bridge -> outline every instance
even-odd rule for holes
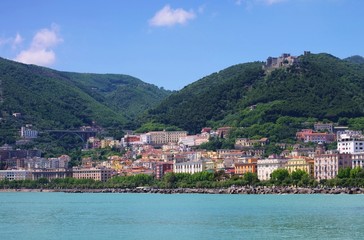
[[[93,130],[46,130],[42,132],[51,134],[54,136],[55,136],[60,139],[64,137],[66,135],[74,135],[80,138],[84,144],[86,142],[88,138],[93,137],[95,137],[97,133],[97,131]]]

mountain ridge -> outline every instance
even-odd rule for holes
[[[262,124],[271,123],[275,124],[280,117],[288,117],[297,119],[304,118],[299,121],[304,121],[310,118],[321,120],[337,121],[342,118],[356,118],[364,116],[364,111],[362,104],[364,97],[364,65],[341,59],[327,53],[311,54],[299,56],[297,63],[287,67],[278,68],[268,73],[262,69],[263,62],[245,63],[236,65],[205,77],[185,87],[181,90],[171,95],[155,108],[148,111],[145,121],[174,125],[187,130],[192,133],[197,133],[203,126],[217,127],[226,125],[236,127],[248,127],[258,123]],[[262,105],[255,111],[245,110],[254,105]],[[250,135],[262,136],[257,132],[252,131]]]
[[[2,120],[0,130],[4,136],[12,136],[11,139],[15,139],[21,126],[25,124],[31,124],[37,129],[62,129],[77,128],[83,125],[89,125],[96,124],[103,127],[117,128],[128,127],[135,127],[135,118],[170,94],[171,92],[143,82],[139,79],[127,75],[109,74],[88,74],[64,72],[34,65],[28,65],[0,58],[1,101],[0,106]],[[21,113],[21,117],[16,118],[12,117],[12,113]],[[4,138],[0,137],[0,142],[4,142]],[[123,104],[126,102],[133,103],[128,105]],[[95,83],[97,88],[90,86]],[[117,91],[120,87],[124,91]],[[139,95],[132,92],[139,91]]]

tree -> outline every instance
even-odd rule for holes
[[[282,181],[288,180],[290,176],[288,170],[286,169],[277,169],[273,171],[271,175],[271,181],[274,183],[278,184],[282,184],[284,182]]]
[[[258,182],[259,182],[259,181],[258,177],[256,173],[255,173],[248,172],[243,175],[243,180],[246,181],[247,184],[249,185],[253,185]]]
[[[350,178],[353,179],[359,178],[360,174],[362,170],[360,167],[356,167],[350,170]]]
[[[308,173],[301,169],[298,169],[294,171],[291,174],[291,178],[293,182],[293,184],[295,184],[297,186],[299,182],[305,179],[306,180],[307,180],[308,174]]]
[[[350,178],[350,176],[351,168],[349,167],[345,167],[347,168],[340,168],[337,175],[337,178],[343,179],[346,178]]]

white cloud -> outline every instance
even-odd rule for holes
[[[34,64],[38,65],[47,66],[51,65],[55,62],[56,58],[55,52],[54,52],[53,48],[57,46],[60,43],[64,41],[59,35],[59,31],[57,25],[52,25],[51,29],[42,29],[37,32],[33,38],[30,47],[26,50],[21,51],[16,57],[15,60],[23,63],[30,64]]]
[[[13,39],[12,43],[12,47],[15,48],[23,42],[23,39],[19,33],[17,33],[15,38]]]
[[[188,11],[187,11],[181,8],[173,9],[168,5],[166,5],[160,10],[155,14],[153,18],[149,20],[149,24],[152,26],[158,27],[163,26],[172,26],[178,24],[184,24],[193,19],[197,16],[195,14],[192,10]]]
[[[23,41],[23,39],[19,33],[18,32],[14,38],[11,37],[7,38],[0,38],[0,46],[6,45],[10,45],[14,48],[18,45],[20,45]]]

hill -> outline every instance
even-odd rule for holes
[[[76,85],[93,97],[104,103],[115,111],[125,113],[128,119],[133,120],[140,114],[149,109],[156,106],[166,97],[171,94],[171,91],[165,90],[154,85],[146,83],[134,77],[126,75],[116,74],[99,74],[73,73],[63,72],[62,75],[66,77]]]
[[[346,61],[359,64],[364,64],[364,57],[357,55],[356,55],[343,59]]]
[[[14,140],[22,124],[33,124],[38,130],[47,129],[62,129],[77,128],[83,125],[89,125],[94,122],[98,125],[111,128],[134,127],[134,118],[166,97],[170,92],[159,88],[153,85],[145,83],[140,80],[127,75],[97,74],[86,74],[62,72],[33,65],[27,65],[0,58],[0,108],[2,121],[0,127],[0,142],[9,142],[9,138]],[[16,118],[11,115],[15,113],[21,113],[21,117]]]
[[[288,67],[279,68],[268,73],[263,71],[261,62],[239,64],[208,76],[171,95],[156,108],[149,111],[148,120],[165,124],[172,124],[192,132],[198,132],[202,127],[207,126],[217,127],[227,125],[239,128],[244,127],[244,131],[240,130],[239,135],[259,136],[272,135],[283,131],[288,133],[277,137],[281,139],[292,135],[293,131],[287,131],[283,129],[289,125],[299,128],[302,123],[312,120],[321,120],[338,121],[345,118],[356,118],[364,116],[363,102],[364,98],[364,65],[345,60],[341,60],[328,54],[307,54],[298,58],[298,63]]]

